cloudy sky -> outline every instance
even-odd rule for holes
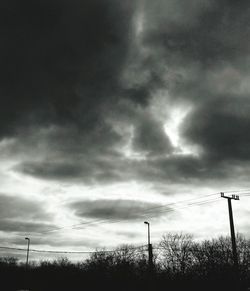
[[[31,1],[3,0],[0,4],[0,99],[0,246],[25,247],[25,237],[30,236],[34,249],[91,250],[104,246],[111,248],[121,244],[145,244],[147,235],[144,220],[150,221],[153,242],[158,242],[163,233],[169,231],[180,231],[193,233],[197,239],[229,234],[229,229],[226,199],[220,198],[219,192],[247,190],[228,194],[242,194],[239,201],[233,201],[236,231],[250,237],[250,199],[249,195],[250,155],[250,5],[248,0],[153,0],[45,0]]]

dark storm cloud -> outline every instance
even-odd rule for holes
[[[116,166],[116,162],[112,163],[112,161],[103,160],[96,159],[93,157],[90,159],[77,160],[54,162],[23,162],[14,169],[20,172],[32,176],[42,178],[42,179],[68,181],[74,181],[83,182],[88,184],[97,183],[103,183],[112,181],[116,181],[125,180],[122,178],[122,174]]]
[[[140,160],[126,159],[118,155],[105,155],[105,157],[92,155],[88,157],[84,155],[80,156],[78,152],[75,156],[69,155],[68,159],[64,159],[63,156],[59,156],[56,161],[52,160],[33,162],[23,162],[14,168],[22,173],[47,180],[56,180],[91,184],[96,183],[100,184],[134,180],[152,182],[181,182],[185,183],[189,181],[219,180],[230,176],[235,169],[244,168],[246,169],[240,173],[242,177],[246,177],[249,172],[246,161],[248,148],[246,146],[247,138],[242,134],[242,138],[238,137],[241,133],[238,129],[239,123],[244,132],[248,117],[244,121],[242,117],[237,117],[237,114],[231,115],[225,110],[224,118],[220,121],[220,127],[218,127],[218,120],[214,121],[211,115],[203,115],[198,117],[194,114],[190,115],[190,121],[188,118],[183,129],[186,139],[203,146],[203,153],[199,156],[185,155],[155,156]],[[198,118],[205,118],[204,122],[195,123]],[[204,137],[203,131],[210,135]],[[230,170],[227,164],[228,159],[230,162]],[[190,122],[194,123],[190,130]],[[222,140],[222,135],[227,140]],[[197,114],[202,111],[198,109]]]
[[[166,181],[179,182],[187,182],[188,180],[203,179],[219,179],[229,172],[224,169],[217,169],[211,172],[211,166],[214,166],[210,161],[190,156],[185,157],[183,156],[163,157],[161,156],[156,158],[144,160],[135,160],[131,161],[120,158],[102,161],[93,157],[88,161],[72,161],[70,164],[64,163],[49,162],[43,163],[44,162],[22,163],[14,169],[24,174],[25,174],[47,180],[52,180],[92,184],[102,184],[137,180],[143,182],[162,182]]]
[[[50,130],[43,133],[39,131],[32,134],[32,138],[28,137],[18,139],[19,143],[14,143],[7,148],[6,151],[13,154],[17,152],[29,152],[13,169],[21,173],[44,179],[53,180],[70,181],[88,183],[104,183],[124,181],[134,179],[139,171],[138,167],[142,164],[126,158],[120,150],[125,145],[129,143],[130,137],[132,150],[137,151],[151,157],[158,157],[167,153],[171,153],[173,149],[161,123],[150,113],[142,109],[134,109],[129,102],[124,113],[119,114],[120,107],[118,113],[114,114],[114,120],[119,120],[118,114],[121,122],[125,122],[126,126],[133,125],[131,134],[124,133],[123,129],[118,132],[104,123],[99,129],[92,132],[88,135],[79,135],[77,130],[73,128],[62,129],[58,127]]]
[[[34,201],[23,198],[0,194],[0,230],[4,231],[27,232],[25,233],[34,232],[38,232],[46,230],[51,227],[49,220],[51,219],[52,215],[43,208],[39,202],[34,202]]]
[[[47,217],[48,217],[48,213],[42,208],[39,202],[34,202],[34,201],[23,198],[1,194],[0,195],[0,216],[3,220],[3,218],[14,217],[17,219],[27,218],[28,219],[43,219]]]
[[[21,153],[23,161],[15,168],[24,173],[46,179],[72,180],[81,178],[86,181],[122,180],[120,169],[115,168],[121,159],[116,150],[125,141],[122,132],[113,131],[112,124],[106,122],[107,117],[114,115],[119,119],[119,111],[123,110],[124,115],[131,115],[131,123],[135,123],[135,137],[133,144],[135,149],[152,155],[171,151],[171,146],[161,124],[153,118],[137,112],[137,106],[144,107],[157,85],[161,83],[161,76],[148,69],[152,61],[137,62],[138,71],[147,70],[149,77],[132,85],[122,81],[122,75],[134,60],[133,44],[134,26],[134,14],[137,8],[137,2],[105,1],[36,1],[25,1],[21,4],[14,0],[0,4],[2,16],[0,26],[3,45],[0,50],[2,62],[0,70],[0,92],[2,100],[0,134],[2,138],[15,137],[13,144],[4,149],[6,155],[15,155]],[[130,100],[124,111],[119,104],[121,99]]]
[[[249,53],[249,36],[250,32],[249,25],[249,16],[250,10],[248,0],[236,1],[224,0],[219,2],[217,1],[196,0],[187,2],[183,0],[173,1],[174,0],[164,1],[158,0],[156,1],[146,1],[146,14],[148,18],[146,25],[146,33],[145,40],[148,45],[164,47],[168,61],[173,57],[178,56],[180,60],[191,59],[195,62],[198,61],[203,63],[203,65],[212,65],[216,62],[226,60],[230,60],[240,57]],[[179,60],[175,59],[176,63]]]
[[[47,223],[26,222],[9,220],[7,219],[3,219],[1,222],[0,226],[0,230],[2,231],[11,232],[22,232],[27,234],[32,233],[39,233],[45,231],[47,231],[51,226],[51,224]]]
[[[159,211],[161,205],[160,204],[145,202],[129,200],[112,200],[98,199],[100,200],[86,201],[81,201],[75,202],[69,205],[70,208],[74,210],[76,215],[81,217],[88,218],[96,218],[114,220],[133,220],[141,216],[146,214],[149,216],[160,216],[161,214]]]
[[[183,130],[188,139],[197,144],[201,145],[209,159],[218,160],[216,161],[229,159],[234,160],[249,160],[250,156],[250,141],[249,137],[250,125],[250,119],[249,115],[250,109],[250,101],[248,96],[239,98],[228,96],[227,97],[218,99],[211,102],[206,102],[201,106],[197,107],[193,113],[187,118],[186,123]]]
[[[177,99],[180,98],[191,102],[202,103],[206,99],[217,99],[221,96],[216,96],[216,89],[220,83],[230,78],[230,76],[224,75],[224,80],[219,75],[223,70],[232,68],[242,74],[249,74],[248,65],[250,46],[249,42],[250,30],[250,11],[249,2],[244,0],[235,2],[227,0],[219,1],[196,0],[192,1],[174,0],[164,1],[159,0],[157,1],[146,1],[146,5],[145,12],[147,21],[145,21],[144,46],[151,48],[151,57],[162,62],[166,66],[165,75],[170,97]],[[160,74],[162,74],[162,67],[158,65]],[[232,85],[228,81],[228,85],[232,91]]]
[[[0,126],[1,137],[15,135],[15,143],[9,149],[9,154],[24,153],[14,169],[25,174],[44,179],[90,183],[97,183],[138,180],[143,181],[173,181],[186,182],[192,180],[222,179],[231,175],[226,162],[234,160],[234,168],[249,167],[238,163],[250,158],[249,143],[248,92],[241,93],[241,79],[250,74],[247,64],[249,59],[250,9],[248,1],[168,0],[145,1],[141,7],[144,19],[139,45],[136,41],[134,19],[138,6],[129,1],[75,1],[24,2],[23,7],[13,0],[2,4],[1,26],[3,45],[0,51],[2,58],[0,89],[3,102],[0,111],[3,121]],[[197,145],[201,150],[200,155],[183,154],[179,156],[164,131],[164,122],[149,110],[150,103],[160,90],[167,91],[166,102],[173,104],[189,104],[192,108],[180,126],[180,136],[191,145]],[[132,149],[145,157],[140,160],[125,157],[121,150],[130,140]],[[132,128],[132,135],[121,126],[116,130],[119,123]]]
[[[107,1],[80,1],[76,0],[70,1],[33,1],[27,0],[21,2],[13,0],[9,1],[2,1],[0,5],[0,28],[2,45],[0,49],[1,64],[0,73],[1,115],[2,120],[0,131],[1,136],[11,135],[19,131],[24,127],[37,125],[60,124],[66,125],[70,124],[90,130],[100,119],[100,111],[104,102],[113,98],[119,84],[119,78],[126,56],[129,43],[131,20],[134,8],[133,2]]]
[[[249,88],[246,93],[242,92],[242,78],[249,78],[250,28],[250,8],[249,1],[231,1],[227,0],[221,1],[173,1],[168,1],[146,1],[145,13],[148,20],[145,25],[144,46],[150,47],[155,58],[160,58],[167,65],[166,78],[168,82],[169,96],[175,100],[192,105],[193,110],[188,114],[181,126],[181,134],[190,144],[194,144],[200,147],[202,153],[198,161],[201,173],[214,172],[210,175],[215,177],[218,170],[214,170],[215,164],[223,166],[220,177],[229,174],[225,167],[225,162],[233,160],[248,160],[250,156],[248,134],[250,128],[249,117]],[[179,169],[178,164],[186,164],[187,160],[184,156],[184,160],[177,158],[173,168]],[[197,167],[190,164],[186,169],[194,169]],[[195,175],[200,178],[199,171],[194,171]],[[174,171],[178,176],[179,170]],[[189,173],[184,168],[183,172]]]

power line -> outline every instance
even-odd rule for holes
[[[95,220],[94,220],[90,222],[84,222],[70,225],[66,226],[64,226],[53,229],[47,231],[39,232],[39,234],[44,234],[57,231],[60,230],[70,228],[68,229],[73,229],[74,227],[87,224],[88,225],[94,223],[99,223],[103,221],[105,221],[105,219],[97,219]]]
[[[188,199],[175,202],[152,207],[143,210],[143,213],[137,215],[136,217],[131,218],[136,219],[150,215],[154,216],[164,212],[165,213],[169,213],[181,209],[208,204],[219,200],[216,196],[216,198],[201,200],[205,198],[212,197],[220,193],[214,193],[212,194],[205,195],[201,197]],[[85,226],[98,224],[109,223],[109,224],[114,223],[123,222],[131,219],[129,217],[126,219],[118,219],[110,222],[108,218],[104,219],[96,219],[92,221],[88,222],[88,221],[67,226],[60,227],[46,231],[40,232],[41,234],[55,231],[67,228],[73,228],[80,226]],[[80,254],[103,253],[110,253],[118,251],[122,251],[123,249],[108,250],[94,251],[68,251],[48,250],[30,249],[31,252],[43,253],[66,254]],[[233,192],[235,193],[239,193],[243,196],[250,196],[250,192],[248,192],[250,189],[241,189],[243,190],[231,191],[227,191],[224,193],[229,193]],[[22,251],[27,251],[23,248],[19,248],[0,246],[0,249]],[[146,246],[138,246],[133,249],[139,249]],[[159,212],[155,213],[153,211],[159,208]],[[140,249],[144,251],[146,250]]]
[[[228,191],[223,191],[223,193],[234,193],[245,192],[249,192],[250,190],[250,189],[242,189],[238,190],[234,190],[230,191],[232,190]]]
[[[133,217],[133,219],[137,219],[142,218],[149,215],[150,214],[154,216],[158,215],[160,213],[166,213],[173,212],[177,210],[195,206],[197,205],[201,205],[214,202],[215,201],[219,199],[217,198],[208,200],[197,201],[193,201],[196,200],[201,199],[205,197],[209,197],[217,195],[217,193],[213,193],[215,194],[209,194],[202,197],[188,199],[180,201],[173,203],[166,204],[159,206],[149,208],[144,211],[144,213],[140,214],[139,214],[135,217]],[[85,222],[57,228],[52,230],[41,232],[38,233],[41,234],[47,233],[51,232],[54,232],[58,230],[69,228],[78,230],[83,228],[75,228],[78,226],[82,226],[82,225],[86,226],[100,224],[108,223],[111,224],[131,220],[131,218],[124,219],[123,217],[123,219],[119,219],[111,221],[107,219],[97,219],[90,222]],[[158,208],[162,208],[159,212],[155,213],[149,213]],[[182,204],[187,202],[193,202],[186,205],[180,205]],[[175,205],[179,205],[180,206],[173,206]]]
[[[160,213],[167,213],[172,212],[177,210],[186,208],[191,207],[198,205],[201,205],[213,202],[218,201],[218,198],[215,198],[217,199],[203,201],[199,201],[195,203],[192,203],[188,205],[185,205],[181,207],[177,207],[169,209],[163,209],[158,212],[152,215],[156,216]],[[111,224],[115,223],[127,221],[132,219],[130,218],[126,218],[128,219],[120,219],[112,221],[105,221],[98,224],[107,223]],[[147,217],[149,213],[143,213],[145,214],[138,215],[135,217],[132,218],[134,219],[138,219],[143,217]],[[169,207],[169,205],[165,205],[161,207]],[[80,229],[79,227],[78,229]]]
[[[178,202],[165,205],[162,205],[161,208],[168,207],[168,209],[161,209],[160,212],[154,213],[153,214],[153,215],[157,215],[162,212],[167,213],[175,211],[181,209],[183,209],[195,206],[202,205],[215,202],[216,201],[218,201],[218,198],[212,198],[214,199],[209,199],[201,201],[196,201],[189,203],[186,205],[181,205],[178,207],[174,207],[169,209],[169,205],[175,205],[180,203]],[[30,251],[32,252],[51,253],[95,253],[99,251],[55,251],[31,249]],[[4,249],[26,251],[26,249],[18,248],[5,247],[1,246],[0,249]],[[119,219],[114,221],[110,221],[109,224],[117,223],[123,221],[121,222],[128,220],[129,218],[127,219]],[[151,213],[146,213],[139,215],[135,218],[139,218],[147,216]],[[98,220],[99,224],[109,222],[106,220]],[[84,223],[87,225],[92,224],[97,222],[93,221],[89,223]],[[193,199],[187,199],[189,200],[185,200],[185,202],[195,200]],[[152,210],[156,207],[153,207],[147,210],[153,211]],[[106,252],[114,252],[114,250],[112,251],[103,251]],[[209,195],[206,196],[208,196],[215,195],[213,194]],[[140,247],[136,247],[137,250]]]
[[[88,222],[84,222],[66,226],[64,226],[53,229],[47,231],[39,232],[39,234],[44,234],[57,231],[60,230],[69,228],[70,229],[74,229],[74,227],[85,225],[90,225],[98,223],[98,224],[107,223],[105,222],[113,223],[115,222],[113,221],[109,222],[109,220],[107,219],[98,219]],[[174,205],[191,201],[204,198],[205,197],[209,197],[214,196],[220,194],[218,193],[220,192],[216,193],[205,195],[201,197],[188,199],[176,202],[165,204],[158,206],[151,207],[142,211],[145,213],[146,213],[153,210],[166,207],[170,207],[173,205]],[[116,222],[125,221],[123,220],[128,220],[129,218],[127,219],[120,219],[115,221]],[[138,218],[142,216],[138,215]]]
[[[43,253],[56,253],[63,254],[77,254],[81,253],[83,254],[102,253],[108,253],[119,252],[127,250],[127,249],[132,250],[141,249],[144,247],[146,247],[146,245],[142,245],[140,246],[124,248],[119,248],[112,250],[91,251],[67,251],[49,250],[44,250],[34,249],[30,249],[30,252]],[[20,248],[10,247],[0,246],[0,249],[13,250],[22,251],[26,251],[28,250],[24,248]]]
[[[156,209],[163,209],[158,212],[154,214],[157,215],[164,212],[167,213],[175,211],[181,209],[183,209],[197,205],[201,205],[209,203],[211,203],[217,200],[218,199],[212,200],[211,200],[194,201],[195,200],[203,199],[205,197],[210,197],[220,194],[218,193],[220,192],[216,193],[205,195],[201,197],[193,198],[179,201],[149,208],[144,210],[144,213],[140,214],[137,215],[137,217],[133,217],[133,219],[138,219],[147,215],[149,214],[153,215],[149,212],[151,212]],[[86,221],[84,222],[71,225],[59,227],[57,228],[41,232],[38,233],[40,234],[44,234],[57,231],[60,230],[69,228],[70,229],[82,229],[76,227],[82,226],[86,226],[100,224],[107,223],[111,224],[121,222],[123,222],[131,219],[132,218],[122,219],[118,219],[110,222],[108,218],[105,219],[96,219],[92,221]],[[246,191],[249,189],[244,189],[236,191],[236,193]],[[245,196],[250,196],[250,192],[240,194]],[[232,191],[227,191],[223,193],[228,193]],[[186,203],[188,204],[187,205],[180,205],[184,203],[184,204]],[[189,201],[193,201],[195,202],[189,203],[186,202],[191,202]]]

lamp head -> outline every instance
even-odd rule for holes
[[[144,220],[144,224],[150,225],[149,224],[149,222],[145,221]]]
[[[25,240],[31,240],[27,237],[25,237]]]

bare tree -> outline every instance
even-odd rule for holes
[[[168,233],[163,235],[162,239],[159,245],[160,247],[163,260],[163,267],[170,270],[175,273],[175,272],[179,272],[184,273],[188,267],[192,265],[193,259],[192,249],[193,241],[192,235],[188,234],[180,233]]]

